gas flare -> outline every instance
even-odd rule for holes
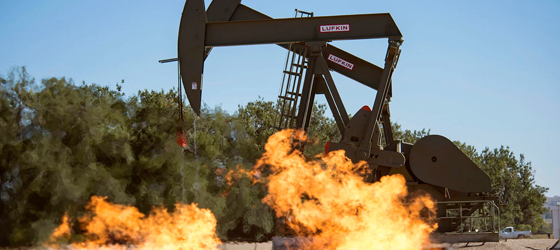
[[[434,213],[435,203],[428,195],[419,194],[409,200],[404,178],[400,175],[386,176],[376,183],[365,183],[359,173],[368,169],[365,162],[354,164],[345,156],[343,151],[332,152],[325,156],[309,160],[298,150],[294,150],[294,136],[299,137],[297,141],[306,141],[305,136],[293,130],[284,130],[270,137],[265,147],[266,152],[255,167],[258,171],[268,167],[272,174],[268,178],[269,194],[262,200],[276,211],[277,216],[286,217],[288,226],[300,234],[313,236],[313,243],[309,243],[309,249],[323,248],[336,249],[420,249],[429,243],[429,234],[437,228],[436,224],[428,222],[421,217],[421,213]]]
[[[147,217],[134,207],[108,203],[105,197],[98,197],[94,196],[86,207],[87,212],[85,216],[78,218],[86,239],[85,242],[71,244],[74,249],[127,249],[129,244],[138,249],[166,249],[170,250],[179,249],[188,250],[193,249],[216,249],[220,242],[215,233],[216,220],[210,210],[198,208],[196,204],[187,205],[181,204],[176,204],[174,212],[170,213],[164,208],[154,208]],[[61,237],[70,238],[70,228],[67,215],[64,216],[63,222],[55,231],[51,237],[51,241]],[[50,247],[58,247],[56,244]]]
[[[62,216],[62,221],[61,225],[58,226],[51,235],[49,240],[54,243],[57,239],[64,238],[70,238],[71,234],[71,223],[69,222],[69,218],[68,213],[65,213],[63,217]]]
[[[266,151],[251,171],[246,171],[241,168],[234,172],[225,173],[225,180],[229,182],[240,175],[247,175],[255,182],[267,182],[269,194],[262,201],[275,210],[277,216],[287,218],[287,225],[299,235],[312,236],[307,242],[306,249],[421,249],[429,243],[429,236],[438,226],[434,223],[426,220],[425,215],[435,213],[435,202],[426,194],[419,194],[409,197],[404,178],[400,175],[386,176],[376,183],[365,183],[361,174],[368,170],[366,162],[354,164],[346,157],[343,151],[335,151],[323,156],[308,158],[295,148],[298,144],[306,141],[306,137],[301,131],[291,130],[283,130],[270,137],[265,147]],[[155,208],[147,217],[134,207],[108,203],[105,198],[94,196],[86,207],[88,211],[86,215],[78,219],[87,241],[70,245],[77,249],[125,249],[132,245],[139,249],[216,249],[220,242],[215,233],[216,219],[209,210],[198,208],[196,204],[187,205],[177,204],[174,213],[168,213],[164,208]],[[68,215],[64,215],[62,224],[52,234],[51,241],[61,237],[69,238],[71,231]],[[260,176],[266,172],[268,176]]]

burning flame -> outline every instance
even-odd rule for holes
[[[86,242],[71,244],[75,249],[95,249],[109,246],[108,249],[126,249],[129,244],[134,245],[139,249],[181,249],[185,250],[196,249],[216,249],[220,242],[215,233],[216,220],[210,210],[198,208],[196,204],[187,205],[176,204],[174,213],[169,213],[163,208],[154,208],[147,218],[134,207],[108,203],[105,198],[94,196],[86,207],[88,213],[78,219],[85,233]],[[51,241],[61,237],[69,238],[71,234],[68,216],[64,215],[62,224],[54,232],[51,237]],[[58,247],[56,244],[50,247]]]
[[[70,238],[71,234],[71,223],[69,222],[69,218],[68,213],[64,213],[66,214],[62,217],[62,222],[54,231],[51,235],[49,240],[54,243],[57,239],[62,238]]]
[[[270,137],[265,147],[266,152],[251,171],[246,171],[241,168],[226,174],[225,179],[228,183],[242,174],[247,175],[255,182],[267,182],[269,194],[262,201],[275,210],[277,216],[288,218],[287,223],[298,235],[314,236],[312,240],[307,240],[305,248],[310,249],[421,249],[429,243],[429,234],[437,228],[436,224],[427,221],[421,215],[434,213],[435,203],[430,196],[419,194],[409,198],[404,178],[400,175],[386,176],[376,183],[366,183],[360,174],[369,169],[365,162],[354,164],[345,156],[343,151],[337,151],[310,159],[294,148],[297,143],[305,142],[306,138],[302,132],[294,130],[283,130]],[[199,208],[195,205],[177,204],[174,213],[168,213],[164,208],[155,208],[147,217],[134,207],[112,204],[100,197],[92,197],[91,202],[85,207],[89,212],[78,220],[85,233],[86,242],[70,245],[77,249],[107,248],[114,249],[126,249],[130,243],[141,249],[216,249],[220,242],[215,233],[216,219],[209,210]],[[69,238],[71,234],[70,219],[65,215],[62,223],[52,235],[51,242],[62,237]],[[267,177],[260,174],[265,172],[270,173]]]
[[[420,217],[423,212],[434,212],[435,202],[427,195],[416,195],[413,199],[405,200],[408,194],[404,178],[400,175],[386,176],[376,183],[365,183],[359,173],[367,169],[366,163],[353,164],[341,151],[332,152],[323,157],[309,160],[299,151],[293,150],[294,136],[301,141],[306,141],[305,135],[293,130],[284,130],[270,137],[265,147],[266,152],[256,165],[255,170],[269,168],[272,173],[268,178],[269,194],[262,200],[275,210],[277,215],[288,217],[287,224],[299,234],[313,235],[313,243],[309,242],[309,248],[346,249],[420,249],[429,243],[429,234],[437,228],[436,224],[427,222]]]

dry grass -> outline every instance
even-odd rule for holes
[[[526,238],[529,239],[549,239],[548,234],[533,234],[530,238]],[[553,234],[551,232],[550,236],[552,240],[553,237]]]

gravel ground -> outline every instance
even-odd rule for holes
[[[557,239],[511,239],[506,242],[506,241],[486,243],[482,246],[481,243],[470,243],[467,247],[463,242],[462,244],[444,245],[437,245],[431,246],[431,248],[442,247],[450,247],[454,250],[530,250],[546,250],[553,246]],[[218,248],[221,250],[268,250],[272,249],[272,245],[271,241],[266,243],[229,243],[223,244]],[[38,247],[6,248],[0,247],[0,250],[45,250],[45,248]]]
[[[459,244],[433,246],[435,247],[450,246],[454,250],[460,249],[461,250],[538,250],[546,250],[552,247],[556,243],[557,239],[510,239],[510,240],[498,242],[491,242],[480,245],[483,243],[470,243],[467,247],[465,243]],[[245,243],[235,244],[229,243],[221,246],[221,250],[251,250],[255,249],[260,250],[268,250],[272,248],[271,242],[266,243]]]
[[[510,239],[510,240],[498,242],[491,242],[480,245],[483,243],[470,243],[467,247],[465,243],[451,245],[453,250],[459,249],[466,250],[535,250],[537,249],[542,250],[546,250],[552,247],[556,243],[557,239]],[[445,246],[450,246],[448,245],[442,245]]]
[[[219,250],[271,250],[272,248],[272,242],[267,242],[265,243],[226,243],[219,246]]]

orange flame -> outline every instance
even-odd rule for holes
[[[106,201],[106,197],[102,198],[94,196],[86,207],[89,213],[78,219],[85,232],[86,242],[71,245],[77,249],[95,249],[101,247],[107,247],[111,249],[125,249],[130,243],[140,249],[181,249],[185,250],[196,249],[216,249],[220,242],[215,233],[216,220],[210,210],[198,208],[196,204],[187,205],[177,204],[173,213],[169,213],[163,208],[154,208],[148,217],[138,211],[135,207],[112,204]],[[70,232],[67,215],[65,216],[62,223],[51,236],[51,240],[64,236],[69,236]]]
[[[354,165],[345,155],[343,151],[332,152],[322,157],[318,156],[314,159],[308,159],[299,151],[293,149],[296,144],[307,141],[302,131],[284,130],[270,137],[265,147],[266,152],[251,172],[238,167],[236,172],[220,173],[225,175],[225,181],[230,182],[241,174],[248,175],[255,182],[267,182],[269,193],[262,201],[275,210],[277,216],[288,217],[288,225],[300,235],[312,235],[313,239],[308,241],[307,249],[420,249],[429,243],[429,234],[437,228],[436,224],[428,222],[420,216],[425,212],[434,213],[435,203],[428,195],[418,195],[413,198],[408,197],[405,179],[399,175],[383,177],[379,183],[365,183],[360,174],[367,170],[367,164],[363,162]],[[177,204],[174,212],[170,214],[164,208],[155,208],[148,217],[138,211],[135,207],[111,204],[105,198],[93,197],[87,207],[89,213],[78,219],[85,232],[86,242],[71,245],[78,249],[106,248],[113,249],[126,249],[128,244],[133,244],[142,249],[216,249],[220,242],[215,233],[216,219],[209,210],[198,208],[196,204],[192,205]],[[63,222],[52,235],[51,241],[61,237],[69,238],[70,232],[68,215],[64,215]],[[272,173],[264,179],[261,173]]]
[[[435,203],[428,195],[419,195],[405,202],[408,193],[404,178],[400,175],[386,176],[376,183],[365,183],[357,172],[365,170],[367,166],[365,162],[354,164],[345,156],[343,151],[336,151],[317,159],[309,160],[299,151],[293,149],[293,136],[300,137],[298,141],[306,141],[305,136],[293,130],[284,130],[270,137],[265,147],[266,152],[256,165],[256,169],[270,168],[271,174],[268,178],[269,194],[262,200],[274,209],[278,216],[287,216],[288,225],[299,234],[313,235],[313,242],[320,242],[321,248],[340,249],[420,249],[429,243],[429,235],[437,226],[422,219],[420,215],[423,210],[434,211]],[[318,248],[317,244],[309,248]]]
[[[58,239],[63,238],[67,239],[70,238],[71,232],[71,223],[69,222],[69,218],[68,213],[65,213],[63,217],[62,216],[62,221],[61,225],[57,227],[51,235],[49,241],[54,242]]]

